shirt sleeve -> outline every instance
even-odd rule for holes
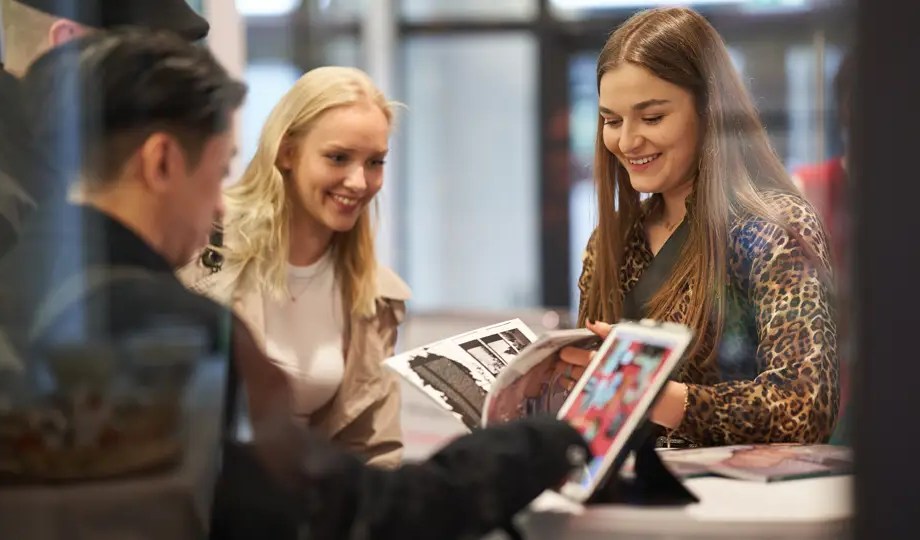
[[[761,220],[747,220],[733,234],[732,273],[743,285],[755,319],[757,335],[756,360],[759,374],[752,380],[726,382],[709,386],[689,384],[686,415],[678,431],[698,443],[708,445],[759,442],[791,442],[814,443],[827,441],[835,425],[838,403],[837,334],[831,298],[828,250],[824,230],[813,209],[799,197],[785,195],[774,202],[789,225],[789,229]]]

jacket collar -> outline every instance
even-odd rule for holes
[[[95,235],[100,235],[104,240],[90,243],[87,249],[87,256],[89,264],[102,264],[121,267],[137,267],[156,272],[172,275],[174,269],[163,256],[158,253],[135,232],[121,222],[91,206],[86,205],[78,207],[82,213],[85,230]]]
[[[411,297],[411,291],[409,287],[397,274],[387,267],[382,266],[378,266],[376,274],[377,291],[375,296],[379,299],[387,299],[407,302]]]

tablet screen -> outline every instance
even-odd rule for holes
[[[560,416],[577,429],[587,441],[594,457],[586,466],[582,472],[571,479],[583,491],[593,491],[597,479],[604,474],[636,428],[682,354],[688,340],[687,334],[645,329],[634,325],[619,325],[602,348],[560,412]]]

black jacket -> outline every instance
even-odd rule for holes
[[[211,538],[224,539],[298,538],[303,539],[427,539],[475,538],[504,525],[542,491],[561,482],[572,466],[569,460],[572,446],[588,450],[575,429],[553,419],[534,419],[475,432],[454,442],[424,463],[406,465],[394,471],[369,468],[356,457],[280,418],[275,429],[257,429],[253,443],[243,444],[227,439],[222,459],[222,471],[215,490]],[[76,214],[81,225],[79,237],[67,239],[66,234],[50,234],[54,226],[41,227],[42,234],[27,234],[0,269],[6,285],[11,273],[34,283],[29,287],[14,286],[19,293],[8,298],[32,305],[68,275],[90,268],[136,268],[148,272],[144,279],[115,281],[86,295],[58,317],[36,341],[22,346],[46,345],[67,337],[71,319],[82,317],[90,338],[113,340],[169,319],[206,328],[219,350],[221,328],[230,316],[224,308],[185,289],[175,278],[169,265],[134,233],[99,211],[69,206],[53,214]],[[235,325],[230,350],[233,367],[245,364],[248,355],[259,354],[245,326]],[[39,280],[33,270],[35,253],[57,252],[57,264]],[[34,317],[34,309],[17,308],[15,320],[27,321]],[[74,259],[79,251],[82,262],[60,264],[60,257]]]
[[[19,81],[0,66],[0,257],[12,248],[25,221],[40,203],[52,196],[52,190],[65,190],[66,186],[54,184],[55,175],[40,151],[40,145],[33,135],[23,109],[24,102],[21,98]]]

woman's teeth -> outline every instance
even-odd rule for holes
[[[635,165],[643,165],[649,163],[654,160],[658,158],[662,154],[655,154],[657,155],[649,156],[644,158],[638,159],[628,159],[629,163]]]
[[[332,194],[331,197],[337,202],[343,205],[350,206],[356,206],[358,203],[358,199],[335,194]]]

